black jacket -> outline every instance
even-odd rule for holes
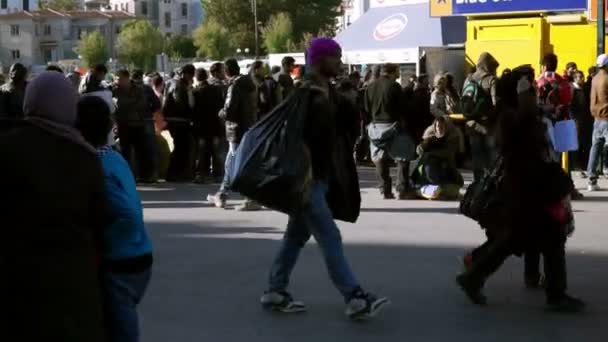
[[[290,74],[287,73],[283,71],[278,75],[278,82],[282,90],[282,98],[285,99],[290,95],[292,94],[295,89],[295,87],[293,79]]]
[[[129,90],[124,90],[117,87],[113,90],[113,96],[115,99],[117,108],[114,114],[117,122],[120,125],[137,126],[143,126],[146,113],[150,110],[147,106],[146,100],[143,87],[134,83],[133,83]]]
[[[23,106],[25,91],[26,86],[21,88],[22,87],[17,87],[14,83],[10,82],[0,87],[0,118],[9,119],[21,119],[24,117]]]
[[[224,103],[224,85],[218,82],[215,82],[210,84],[199,84],[194,88],[193,93],[195,100],[195,105],[193,113],[193,122],[195,134],[199,137],[206,138],[211,138],[223,136],[223,126],[218,114]]]
[[[402,120],[402,114],[405,110],[404,95],[401,88],[398,83],[386,77],[381,77],[368,86],[365,94],[364,101],[365,112],[368,116],[365,122],[386,123],[393,123]]]
[[[220,118],[226,121],[226,136],[229,141],[235,143],[239,143],[245,132],[257,121],[258,107],[258,90],[250,75],[244,75],[232,78],[228,83],[228,88],[224,106],[219,113]]]
[[[165,88],[163,104],[164,104],[163,111],[164,117],[169,124],[176,123],[185,124],[189,125],[192,119],[193,107],[190,102],[190,86],[182,79],[171,79],[167,84]]]

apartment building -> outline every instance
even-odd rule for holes
[[[117,11],[124,11],[135,15],[139,17],[146,17],[167,36],[185,34],[190,34],[197,26],[201,24],[203,19],[202,8],[200,0],[110,0],[109,5],[112,10]]]
[[[38,0],[0,0],[0,15],[22,11],[32,11],[38,9]]]
[[[98,31],[105,37],[111,57],[117,57],[116,40],[121,28],[126,22],[135,18],[132,14],[120,11],[79,11],[63,12],[51,10],[41,10],[37,11],[23,11],[0,15],[0,65],[6,67],[16,62],[20,62],[27,66],[42,65],[66,59],[78,59],[76,49],[83,34],[93,31]]]

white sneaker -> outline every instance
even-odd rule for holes
[[[355,321],[370,319],[376,316],[386,305],[390,304],[390,300],[385,297],[379,297],[370,293],[366,293],[360,290],[359,290],[351,300],[347,303],[347,307],[345,311],[346,316]]]
[[[589,192],[593,192],[598,191],[601,189],[598,184],[589,184],[587,189]]]
[[[263,207],[261,205],[254,201],[246,200],[243,204],[236,207],[235,210],[240,211],[258,211],[263,209]]]

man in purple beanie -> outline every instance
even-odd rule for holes
[[[330,84],[330,80],[339,74],[341,66],[341,48],[334,40],[327,38],[319,38],[312,41],[307,56],[308,78],[297,91],[311,90],[310,104],[305,124],[303,140],[310,152],[314,182],[312,188],[310,206],[296,214],[290,216],[286,232],[280,249],[271,268],[268,291],[261,298],[262,305],[266,308],[286,313],[305,312],[306,308],[303,303],[295,301],[287,291],[290,275],[296,263],[301,250],[312,235],[321,249],[331,279],[344,298],[347,306],[346,314],[349,318],[357,320],[373,317],[390,301],[386,298],[376,296],[363,290],[352,271],[345,257],[340,232],[334,220],[327,198],[332,168],[346,168],[355,166],[334,164],[332,157],[338,136],[337,129],[345,123],[339,120],[339,96],[336,91]]]

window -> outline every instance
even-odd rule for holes
[[[12,57],[15,60],[20,59],[20,50],[13,50],[11,51]]]
[[[148,2],[146,1],[142,1],[141,4],[141,14],[145,16],[149,15],[148,14]]]
[[[47,36],[52,34],[52,32],[51,25],[44,25],[43,32],[43,34]]]
[[[165,16],[164,14],[165,20],[165,27],[170,28],[171,26],[171,13],[169,12],[165,12]]]
[[[121,30],[121,26],[119,25],[117,25],[115,31],[116,34],[120,34]]]
[[[181,13],[183,18],[187,18],[188,16],[188,4],[186,3],[182,3],[181,6]]]
[[[118,4],[115,4],[114,9],[116,11],[120,10],[119,9]]]
[[[30,9],[30,0],[23,0],[22,3],[22,7],[24,11],[29,11]]]
[[[19,36],[20,34],[20,30],[19,25],[11,25],[11,36]]]
[[[129,3],[126,3],[125,8],[127,9],[124,11],[129,12]]]
[[[188,25],[184,25],[186,24],[182,25],[181,26],[181,34],[183,35],[187,35],[188,33]]]
[[[0,9],[7,9],[8,7],[7,0],[1,0],[0,3]]]

